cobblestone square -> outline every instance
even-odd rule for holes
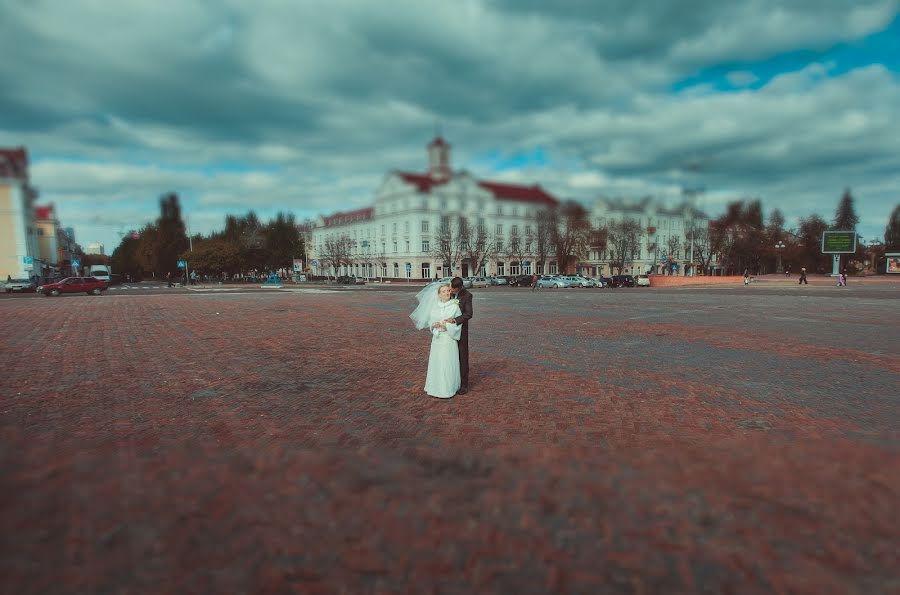
[[[900,499],[900,326],[896,317],[900,284],[852,285],[844,290],[828,286],[593,290],[476,289],[471,330],[471,392],[445,402],[422,393],[430,336],[411,327],[414,287],[158,293],[0,300],[3,333],[0,447],[3,593],[497,592],[502,593],[900,593],[898,503]]]

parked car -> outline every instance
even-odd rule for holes
[[[361,285],[366,283],[364,278],[348,275],[338,276],[336,281],[338,284],[351,285]]]
[[[467,277],[464,281],[468,280],[470,283],[467,287],[487,287],[491,285],[490,281],[484,277]]]
[[[633,275],[614,275],[612,278],[612,287],[635,287],[635,281]]]
[[[596,283],[592,280],[581,275],[573,275],[571,276],[566,276],[563,278],[570,282],[573,287],[578,287],[582,288],[595,287]]]
[[[592,279],[595,283],[595,286],[599,288],[604,288],[608,287],[608,283],[609,283],[607,279],[603,277],[596,277]]]
[[[503,285],[508,285],[509,283],[508,277],[504,276],[494,276],[489,278],[489,281],[492,286]]]
[[[34,292],[37,286],[31,279],[12,279],[4,284],[4,289],[6,293],[17,292]]]
[[[556,276],[543,276],[539,278],[537,284],[537,288],[564,288],[568,287],[568,283],[562,279]]]
[[[650,287],[650,280],[649,275],[643,274],[639,275],[635,278],[636,286],[645,286]]]
[[[530,287],[532,283],[533,277],[532,275],[517,275],[519,276],[510,277],[509,282],[509,286],[524,287]]]
[[[47,296],[58,296],[64,293],[86,293],[90,295],[99,295],[108,289],[108,282],[94,277],[68,277],[57,283],[45,284],[38,287],[37,291]]]
[[[610,277],[602,277],[602,280],[604,284],[604,287],[608,288],[612,288],[614,287],[614,283],[612,278]]]

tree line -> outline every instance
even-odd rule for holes
[[[186,260],[190,270],[213,276],[225,274],[230,277],[251,273],[258,274],[274,271],[289,271],[295,258],[305,259],[305,245],[293,215],[279,212],[271,221],[263,224],[252,210],[243,216],[226,216],[224,230],[205,235],[197,234],[188,237],[177,194],[171,193],[160,198],[160,216],[140,230],[126,235],[110,257],[110,263],[115,272],[138,278],[151,276],[182,275],[182,270],[177,266],[179,260]]]

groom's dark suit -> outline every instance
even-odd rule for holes
[[[455,318],[455,323],[461,325],[461,336],[458,345],[461,380],[461,390],[468,390],[469,374],[468,324],[469,320],[473,317],[472,299],[473,295],[464,288],[457,292],[456,297],[459,301],[459,306],[461,311],[461,315]]]

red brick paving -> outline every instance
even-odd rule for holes
[[[704,325],[673,322],[618,326],[615,319],[651,306],[650,294],[505,292],[476,293],[471,393],[449,401],[431,400],[421,393],[428,337],[407,323],[413,293],[356,291],[328,294],[187,295],[9,300],[0,303],[5,338],[0,358],[4,372],[0,446],[3,591],[11,593],[130,592],[268,592],[879,593],[900,592],[898,502],[900,467],[896,394],[884,394],[880,386],[898,386],[897,327],[888,318],[870,351],[835,349],[797,337],[790,323],[761,328],[765,341],[751,340],[725,318],[710,317]],[[727,352],[723,370],[634,369],[650,343],[673,356]],[[857,395],[821,389],[821,402],[793,395],[811,379],[800,362],[837,387],[842,379],[827,376],[836,362],[859,376]],[[784,390],[752,389],[746,367],[767,364],[773,357],[785,367],[771,381]],[[878,316],[879,308],[852,304],[861,320]],[[599,358],[594,340],[617,346]]]

